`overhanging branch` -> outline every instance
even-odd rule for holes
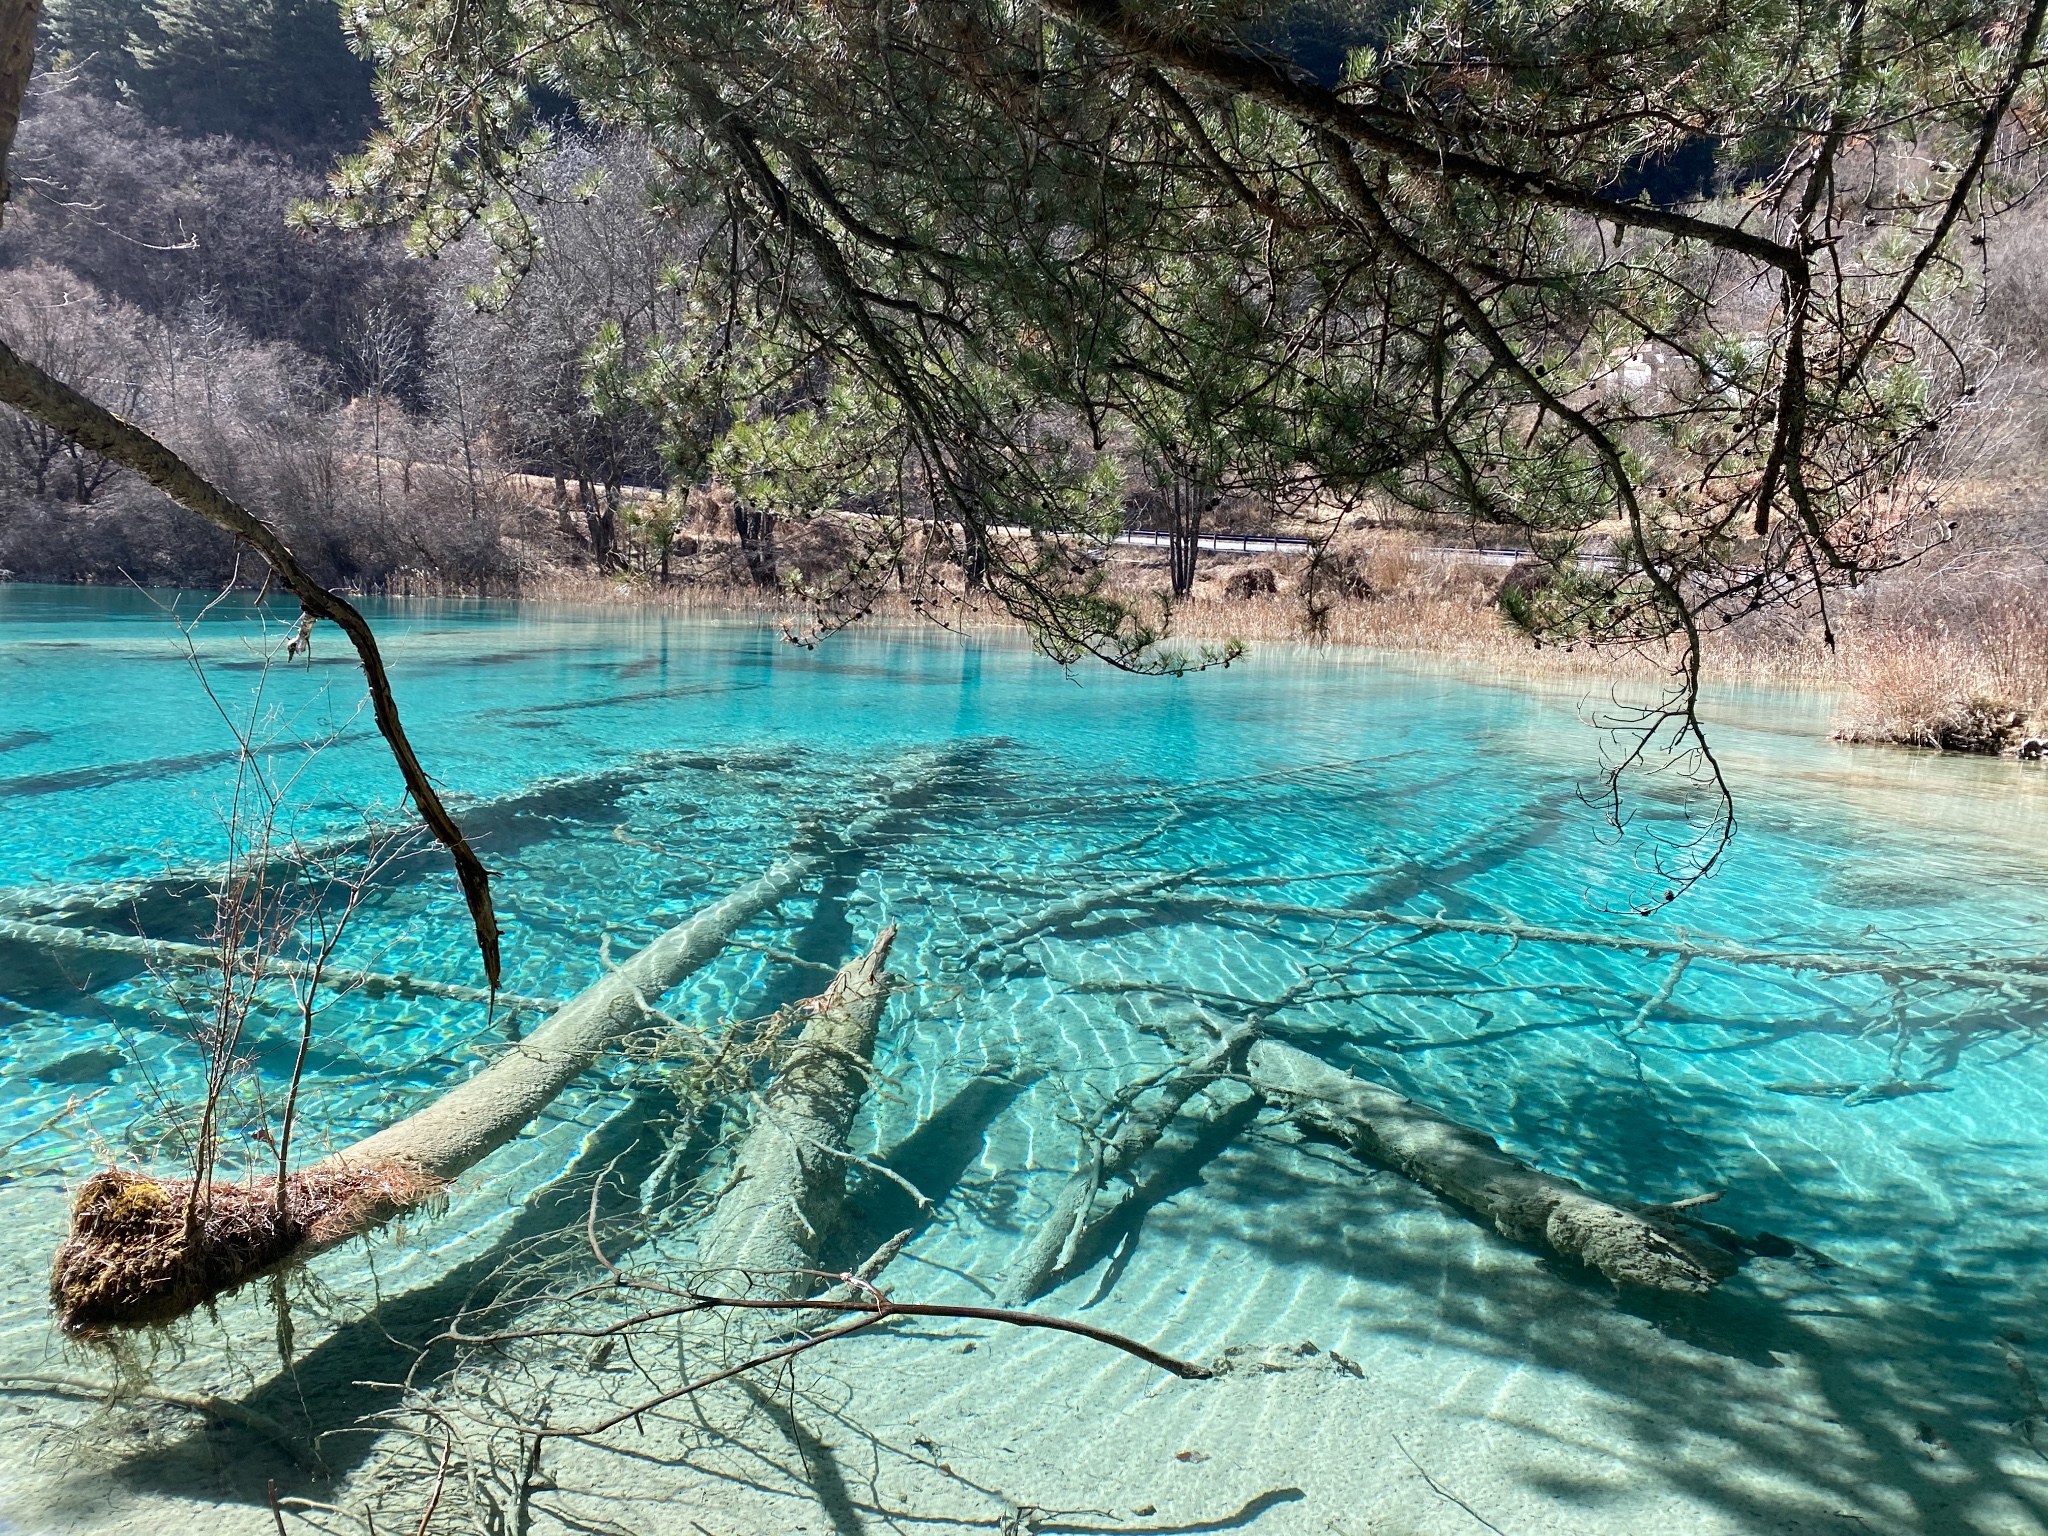
[[[76,439],[82,446],[136,473],[178,503],[257,551],[309,615],[333,622],[349,639],[363,668],[378,730],[386,740],[408,790],[429,830],[453,855],[491,990],[495,991],[500,981],[500,935],[492,904],[488,874],[423,769],[403,729],[383,657],[367,621],[353,605],[328,590],[311,575],[273,529],[225,493],[159,440],[55,379],[0,341],[0,401]]]
[[[1620,201],[1546,174],[1506,166],[1398,131],[1403,127],[1422,127],[1411,116],[1382,106],[1370,111],[1347,101],[1336,92],[1266,60],[1207,40],[1159,31],[1123,0],[1041,0],[1048,12],[1152,63],[1265,104],[1310,127],[1334,134],[1426,175],[1484,186],[1504,195],[1592,216],[1614,225],[1645,228],[1744,255],[1805,281],[1809,263],[1799,250],[1744,229],[1641,202]]]

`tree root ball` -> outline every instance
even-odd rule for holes
[[[56,1256],[51,1281],[51,1301],[65,1332],[82,1337],[165,1324],[304,1252],[328,1247],[441,1193],[442,1182],[396,1162],[361,1168],[323,1165],[289,1176],[281,1205],[274,1178],[212,1185],[189,1214],[192,1184],[119,1169],[101,1171],[84,1184],[74,1202],[70,1234]]]

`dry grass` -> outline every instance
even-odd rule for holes
[[[1906,648],[1880,658],[1867,667],[1850,706],[1838,717],[1830,734],[1843,742],[1917,746],[1970,753],[1999,754],[2016,743],[2025,729],[2027,715],[2003,700],[1971,689],[1953,671],[1929,669]],[[1934,657],[1938,669],[1947,658]]]
[[[2048,706],[2048,622],[2014,594],[2002,594],[2000,599],[1964,615],[1925,616],[1871,615],[1858,623],[1848,663],[1852,694],[1832,733],[1838,740],[1932,747],[1952,751],[1995,753],[2009,749],[2023,737],[2039,734]]]
[[[1513,674],[1666,676],[1673,657],[1656,650],[1539,645],[1504,619],[1495,600],[1505,570],[1497,565],[1433,553],[1413,534],[1380,531],[1351,551],[1350,583],[1322,583],[1312,602],[1303,589],[1306,560],[1286,556],[1206,557],[1193,593],[1170,607],[1171,640],[1191,645],[1238,640],[1250,645],[1321,646],[1421,653],[1491,666]],[[801,601],[732,576],[708,540],[702,570],[664,587],[639,579],[562,568],[531,576],[521,586],[521,596],[533,600],[690,613],[753,612],[800,631],[805,617]],[[955,596],[934,602],[898,588],[884,591],[873,606],[874,617],[902,621],[934,619],[956,628],[1023,631],[1023,626],[988,598],[961,599],[957,572],[945,571],[944,589]],[[1818,663],[1776,641],[1720,646],[1720,674],[1758,682],[1813,683]],[[1156,621],[1169,585],[1164,559],[1120,550],[1106,569],[1108,590]],[[1226,590],[1233,575],[1261,565],[1275,572],[1275,592],[1234,598]]]

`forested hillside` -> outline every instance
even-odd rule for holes
[[[370,67],[349,50],[333,0],[46,0],[39,31],[38,56],[48,70],[72,75],[95,95],[134,106],[149,123],[189,135],[227,134],[312,159],[359,146],[374,119]]]
[[[407,257],[398,234],[311,227],[300,211],[322,199],[334,157],[360,145],[372,110],[368,70],[347,50],[334,6],[217,0],[157,7],[59,0],[44,18],[43,59],[13,157],[17,192],[0,239],[0,327],[25,355],[186,451],[280,525],[324,578],[361,588],[402,580],[453,590],[508,589],[524,562],[621,562],[622,486],[660,486],[665,474],[646,412],[592,405],[587,350],[608,322],[627,345],[648,333],[666,251],[645,208],[645,157],[605,150],[564,133],[558,158],[560,203],[536,212],[558,236],[518,291],[485,305],[469,290],[493,276],[487,257],[464,249],[433,262]],[[213,582],[233,568],[229,544],[126,474],[12,411],[0,430],[0,568],[21,579]]]

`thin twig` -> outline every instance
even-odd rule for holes
[[[46,1132],[73,1113],[110,1091],[112,1087],[101,1087],[81,1099],[72,1097],[62,1109],[27,1132],[0,1147],[0,1156],[10,1153],[33,1138]]]
[[[929,1212],[935,1208],[933,1202],[909,1180],[897,1172],[860,1154],[826,1144],[789,1125],[757,1092],[749,1095],[751,1102],[784,1134],[793,1142],[854,1164],[895,1184],[911,1198],[920,1210]],[[863,1068],[869,1064],[859,1063]]]
[[[1432,1491],[1440,1497],[1457,1506],[1481,1525],[1498,1536],[1508,1536],[1501,1529],[1475,1510],[1461,1498],[1441,1486],[1412,1454],[1398,1436],[1394,1435],[1394,1442]]]
[[[779,1310],[822,1310],[849,1313],[868,1313],[877,1320],[895,1316],[908,1316],[985,1321],[1071,1333],[1114,1347],[1185,1380],[1205,1380],[1214,1374],[1209,1368],[1171,1356],[1119,1334],[1074,1320],[1014,1309],[896,1302],[883,1296],[879,1301],[837,1301],[820,1298],[786,1301],[777,1299],[720,1297],[684,1292],[708,1308]]]
[[[416,1536],[426,1536],[440,1500],[453,1453],[453,1436],[444,1437],[443,1448],[430,1498],[416,1530]]]

